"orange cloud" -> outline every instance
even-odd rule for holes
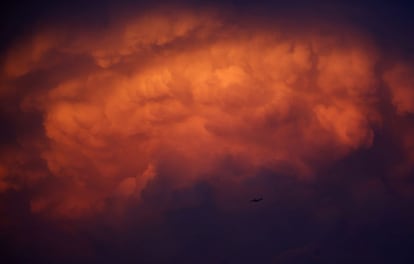
[[[410,114],[414,113],[414,76],[413,78],[414,68],[406,64],[397,64],[385,73],[384,78],[387,84],[389,85],[391,93],[393,105],[396,107],[398,114],[402,115],[406,114]]]
[[[105,208],[105,201],[110,198],[123,199],[139,195],[151,180],[166,173],[161,167],[170,164],[174,178],[170,188],[178,188],[208,178],[223,159],[230,156],[243,161],[246,169],[232,180],[254,176],[260,168],[267,167],[278,172],[288,166],[300,177],[312,177],[320,166],[344,157],[357,149],[371,146],[373,139],[372,126],[379,121],[375,103],[377,82],[374,72],[378,57],[371,46],[355,34],[346,36],[339,31],[333,31],[324,37],[310,33],[290,33],[284,28],[245,27],[230,24],[216,13],[168,12],[161,10],[133,18],[118,20],[105,30],[94,32],[78,31],[64,27],[42,30],[27,42],[16,45],[8,54],[4,69],[4,83],[13,83],[6,89],[23,89],[21,107],[23,111],[41,111],[43,118],[44,135],[32,139],[44,142],[32,154],[45,163],[45,177],[40,177],[35,184],[47,186],[34,196],[31,205],[34,212],[49,211],[61,216],[76,217]],[[30,83],[21,81],[30,74],[39,74],[36,86],[46,86],[38,89],[30,89]],[[412,109],[400,97],[402,89],[395,89],[395,97],[402,110]],[[12,176],[24,180],[30,172],[24,170]],[[8,183],[0,172],[0,190],[5,190]],[[5,172],[19,164],[3,165]],[[398,78],[398,73],[391,73],[389,79]],[[234,177],[224,172],[215,172],[227,177]],[[53,83],[45,79],[55,75]],[[345,38],[345,44],[337,45]]]
[[[413,197],[414,193],[414,187],[412,184],[412,174],[414,167],[414,139],[413,141],[414,126],[412,122],[412,117],[414,113],[414,80],[413,76],[414,70],[413,65],[406,61],[397,61],[386,70],[383,76],[385,83],[389,89],[390,97],[390,102],[396,114],[393,116],[390,129],[394,135],[396,141],[402,153],[399,157],[399,159],[392,169],[392,183],[400,195],[407,197]]]

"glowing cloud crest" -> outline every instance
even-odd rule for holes
[[[211,177],[222,160],[232,156],[246,168],[237,177],[224,171],[218,173],[235,181],[241,178],[252,177],[262,168],[266,167],[277,172],[293,171],[299,177],[313,177],[319,168],[341,158],[360,148],[369,147],[373,141],[373,127],[382,121],[377,109],[377,88],[380,81],[374,74],[378,56],[363,38],[334,31],[327,34],[290,33],[282,28],[245,27],[228,23],[218,15],[185,12],[171,13],[159,11],[137,18],[120,20],[104,30],[94,32],[86,31],[43,29],[28,42],[18,45],[9,52],[3,71],[2,94],[7,97],[14,90],[23,93],[19,104],[23,112],[38,111],[42,114],[44,133],[21,140],[25,142],[7,158],[2,158],[0,170],[0,190],[22,187],[21,182],[43,189],[32,198],[32,210],[36,212],[50,211],[59,215],[74,217],[105,208],[105,201],[110,198],[124,199],[138,197],[150,181],[170,171],[173,176],[171,188],[179,188]],[[388,73],[387,79],[393,87],[393,100],[399,112],[413,112],[413,105],[406,95],[408,84],[399,83],[405,68]],[[30,166],[26,171],[20,164],[32,159],[44,162],[35,172]],[[30,78],[36,79],[36,84],[30,84]]]

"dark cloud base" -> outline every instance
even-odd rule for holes
[[[202,263],[362,263],[370,262],[381,263],[412,263],[414,256],[411,251],[414,237],[412,198],[401,197],[386,180],[387,176],[384,169],[388,160],[389,150],[386,142],[377,142],[372,149],[358,152],[323,172],[316,181],[306,182],[284,175],[274,175],[271,171],[264,169],[254,178],[233,186],[235,193],[248,189],[253,194],[260,193],[264,198],[263,202],[256,204],[248,202],[248,197],[235,195],[229,197],[225,189],[218,188],[207,182],[201,182],[188,189],[172,192],[166,183],[160,180],[153,182],[143,195],[142,205],[137,206],[134,202],[129,206],[121,226],[114,227],[110,218],[105,214],[95,218],[74,223],[69,221],[57,223],[36,217],[29,213],[29,197],[19,192],[2,193],[2,203],[6,204],[7,215],[12,220],[2,232],[1,246],[3,259],[10,263]],[[231,210],[223,210],[222,203],[231,203],[236,207]],[[143,212],[148,212],[149,207],[153,213],[143,218]]]
[[[264,202],[252,205],[244,196],[228,197],[237,208],[224,212],[217,197],[226,197],[226,191],[215,188],[208,183],[202,182],[189,189],[171,193],[161,182],[154,183],[145,194],[141,206],[132,205],[128,207],[127,216],[121,227],[114,227],[106,215],[76,223],[64,222],[57,224],[34,217],[29,214],[28,198],[16,193],[2,194],[2,202],[9,203],[6,214],[14,219],[2,233],[2,255],[7,257],[9,263],[195,263],[341,263],[364,263],[368,262],[383,263],[412,263],[414,257],[411,250],[414,234],[412,200],[397,196],[381,179],[382,175],[378,169],[366,168],[361,163],[372,162],[371,153],[364,152],[341,162],[315,182],[305,183],[283,175],[274,175],[265,169],[256,177],[235,187],[236,191],[248,188],[253,192],[258,191],[264,196]],[[142,220],[142,212],[152,207],[154,214],[162,214],[161,219],[153,215]],[[364,182],[371,180],[377,183],[367,187]],[[195,201],[196,205],[188,205],[188,200]],[[161,203],[165,206],[162,211],[158,209]]]

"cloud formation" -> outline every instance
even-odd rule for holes
[[[2,100],[16,96],[21,116],[33,111],[41,114],[42,126],[36,133],[19,138],[19,146],[3,149],[1,164],[1,190],[25,188],[40,190],[32,197],[31,208],[33,212],[49,211],[61,216],[76,217],[105,209],[107,199],[114,197],[121,199],[133,196],[137,199],[151,180],[174,170],[171,189],[184,187],[218,174],[236,181],[254,176],[263,168],[305,179],[314,178],[319,170],[359,149],[370,148],[374,139],[374,128],[381,126],[382,118],[379,109],[381,79],[375,70],[381,58],[375,46],[360,34],[348,29],[339,31],[334,27],[321,27],[320,31],[292,30],[280,27],[262,27],[230,23],[217,12],[170,11],[160,9],[139,16],[119,19],[103,29],[94,32],[85,28],[77,30],[68,26],[45,27],[10,49],[7,54],[2,73]],[[413,112],[411,67],[398,64],[383,75],[397,113],[401,115]],[[216,170],[221,162],[229,158],[234,159],[242,168],[236,176],[229,172]],[[408,153],[412,156],[410,139],[408,135],[404,142]]]
[[[202,9],[195,5],[185,8],[175,5],[121,9],[91,6],[94,16],[73,21],[69,15],[52,15],[19,37],[0,56],[0,212],[0,250],[10,263],[173,263],[263,263],[412,263],[413,214],[414,124],[413,64],[404,47],[411,47],[408,37],[395,28],[392,39],[383,34],[390,25],[379,10],[343,9],[335,0],[331,7],[317,3],[308,12],[291,3],[241,4],[232,9],[225,5]],[[264,197],[261,203],[249,203],[250,198]],[[340,9],[342,17],[351,16],[348,21],[335,17]],[[365,27],[356,18],[367,19]],[[312,10],[322,11],[315,16]]]

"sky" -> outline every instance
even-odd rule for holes
[[[414,67],[413,6],[403,2],[355,1],[147,1],[44,1],[16,2],[3,8],[0,20],[0,253],[7,263],[347,263],[413,263],[414,223]],[[264,198],[259,202],[250,202],[255,198]]]

